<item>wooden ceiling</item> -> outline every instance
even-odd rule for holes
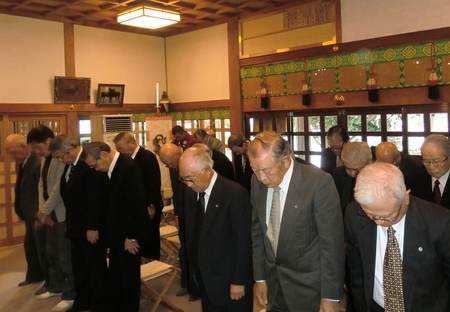
[[[145,1],[139,0],[0,0],[0,14],[4,14],[34,18],[86,26],[164,37],[170,36],[219,24],[230,18],[247,18],[252,16],[281,10],[307,2],[312,0],[149,0]],[[151,30],[121,25],[116,22],[117,13],[142,4],[166,9],[179,12],[181,16],[181,22],[177,24],[155,30]]]

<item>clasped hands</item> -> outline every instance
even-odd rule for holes
[[[130,253],[134,255],[139,252],[139,247],[140,247],[135,239],[129,239],[127,238],[125,239],[124,248],[125,246],[124,250],[126,250]]]

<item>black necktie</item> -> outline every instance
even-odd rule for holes
[[[52,155],[49,155],[45,160],[42,170],[43,191],[43,196],[46,201],[49,197],[47,188],[47,184],[48,172],[51,160],[52,160]]]
[[[205,197],[205,192],[197,194],[199,195],[197,203],[195,219],[194,227],[192,236],[191,247],[191,259],[192,257],[191,265],[191,269],[194,274],[199,269],[198,252],[199,241],[204,217],[205,209],[205,202],[204,195]]]
[[[69,176],[70,176],[73,171],[75,167],[76,166],[72,163],[71,165],[70,163]]]
[[[439,180],[436,180],[434,186],[433,190],[435,202],[436,204],[440,205],[441,199],[441,192],[439,187],[440,183]]]

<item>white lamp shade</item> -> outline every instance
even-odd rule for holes
[[[179,13],[160,9],[153,8],[145,6],[141,6],[123,12],[118,14],[117,19],[118,23],[125,25],[144,28],[155,29],[163,27],[177,23],[180,21],[180,17]]]

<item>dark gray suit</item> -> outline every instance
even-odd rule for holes
[[[266,201],[268,189],[253,176],[252,180],[251,199],[253,207],[252,226],[253,252],[253,267],[255,280],[266,280],[268,288],[268,310],[270,311],[274,303],[276,295],[281,287],[289,311],[318,311],[321,298],[340,300],[343,295],[344,273],[344,245],[342,216],[337,192],[333,180],[329,174],[315,167],[301,164],[294,161],[293,173],[288,190],[282,217],[277,256],[275,258],[266,234]]]
[[[403,286],[406,312],[421,312],[426,311],[441,312],[450,311],[450,211],[417,198],[410,196],[410,202],[406,216],[404,234],[403,257]],[[357,215],[358,204],[354,202],[347,207],[345,219],[345,235],[348,252],[348,263],[350,279],[350,289],[353,295],[355,311],[371,311],[370,306],[373,299],[374,275],[376,254],[377,226],[372,220]]]
[[[38,186],[40,175],[40,168],[41,158],[36,152],[32,152],[24,164],[22,169],[22,163],[16,163],[16,170],[17,178],[15,186],[15,195],[14,208],[16,213],[21,220],[25,222],[25,230],[24,247],[27,264],[26,280],[31,282],[40,281],[46,278],[46,283],[48,283],[48,267],[45,250],[46,238],[45,228],[34,230],[34,221],[39,208]]]

